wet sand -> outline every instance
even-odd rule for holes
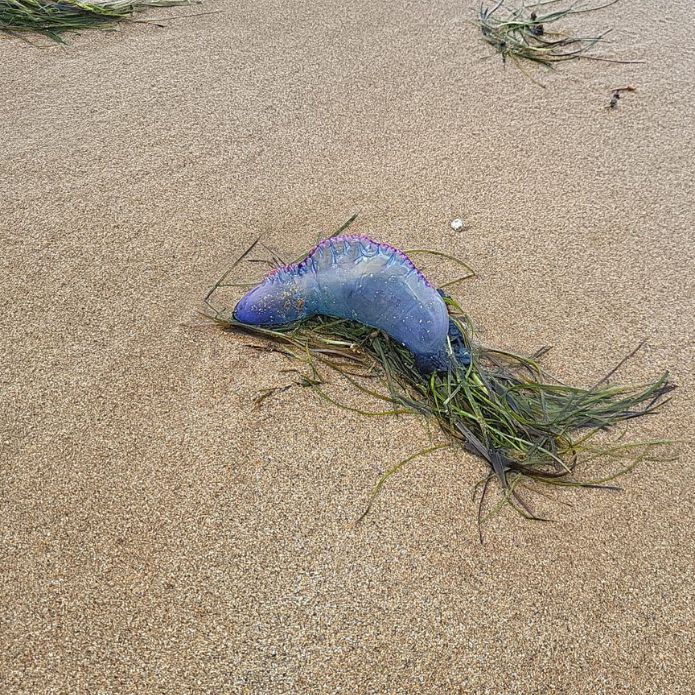
[[[681,445],[680,460],[646,464],[623,479],[623,493],[570,491],[558,497],[572,507],[547,504],[555,523],[529,523],[506,511],[486,526],[486,545],[479,544],[472,488],[485,469],[475,457],[443,451],[412,464],[391,480],[363,524],[354,526],[381,471],[427,444],[427,431],[412,419],[368,419],[336,409],[302,388],[285,391],[254,412],[250,404],[261,388],[288,383],[286,360],[246,348],[247,339],[214,330],[197,315],[207,288],[256,236],[292,257],[359,210],[354,229],[403,248],[433,248],[465,257],[480,273],[456,294],[489,344],[527,352],[552,343],[547,366],[569,382],[589,386],[645,336],[648,344],[621,372],[622,381],[645,381],[667,368],[681,387],[663,413],[632,425],[632,437],[692,438],[694,254],[692,5],[686,0],[670,1],[668,17],[648,0],[622,3],[585,18],[587,30],[616,26],[612,55],[645,60],[644,64],[569,63],[543,78],[544,90],[491,55],[472,24],[475,2],[227,3],[208,1],[202,8],[220,13],[172,22],[164,29],[132,24],[115,33],[88,33],[42,51],[14,39],[0,39],[3,94],[0,110],[1,358],[0,425],[0,680],[6,693],[692,693],[695,689],[693,451]],[[636,85],[613,112],[606,109],[613,87]],[[455,216],[467,222],[457,234],[448,225]],[[150,16],[186,14],[186,10],[156,10]]]

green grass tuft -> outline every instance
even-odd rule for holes
[[[604,41],[609,30],[594,36],[582,37],[555,28],[557,24],[576,15],[599,10],[615,4],[618,0],[612,0],[603,4],[590,6],[573,3],[568,6],[552,9],[547,6],[557,6],[561,0],[543,0],[529,4],[524,0],[512,7],[507,6],[503,0],[488,6],[481,5],[477,20],[483,39],[497,51],[505,63],[510,60],[523,70],[522,62],[527,61],[551,68],[557,63],[570,60],[585,59],[613,62],[639,62],[635,61],[621,61],[588,54],[591,50]]]
[[[191,4],[191,0],[96,0],[92,2],[81,2],[77,0],[0,0],[0,30],[11,34],[38,33],[62,43],[61,35],[66,32],[97,28],[112,28],[117,22],[131,19],[135,13],[150,7],[165,7]]]

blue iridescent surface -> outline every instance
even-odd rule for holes
[[[353,320],[381,330],[406,347],[414,354],[418,368],[427,373],[448,368],[447,342],[450,322],[446,305],[440,293],[430,285],[405,254],[386,244],[381,244],[363,236],[341,236],[325,240],[316,246],[303,261],[274,271],[240,300],[234,311],[235,319],[244,323],[266,327],[278,326],[319,315]],[[468,352],[464,350],[458,355],[466,361]]]

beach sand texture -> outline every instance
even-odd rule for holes
[[[542,77],[546,90],[491,55],[474,25],[476,2],[207,2],[200,8],[151,11],[150,18],[205,10],[218,12],[157,27],[129,24],[116,33],[91,32],[41,50],[7,36],[0,40],[0,209],[2,306],[0,332],[0,684],[3,693],[691,693],[695,691],[695,480],[691,448],[681,445],[679,460],[645,465],[623,479],[623,493],[572,491],[557,495],[572,508],[541,502],[555,523],[530,523],[507,510],[486,526],[486,544],[479,544],[472,488],[486,469],[476,457],[443,451],[413,463],[391,479],[363,524],[354,526],[381,471],[428,444],[426,430],[412,418],[370,419],[339,410],[304,389],[291,389],[251,410],[260,389],[290,382],[287,360],[244,347],[250,340],[210,328],[197,313],[206,290],[257,235],[291,258],[359,210],[353,229],[403,248],[434,248],[467,258],[480,274],[456,292],[487,344],[528,352],[552,343],[547,365],[567,381],[589,387],[645,336],[647,347],[625,366],[619,380],[639,383],[669,368],[680,387],[662,413],[631,425],[631,437],[693,438],[693,165],[695,161],[693,7],[689,0],[623,2],[581,20],[587,31],[617,27],[609,54],[644,64],[569,63]],[[612,88],[636,85],[613,112],[606,109]],[[455,216],[467,221],[460,233],[448,227]],[[351,391],[337,384],[335,393],[351,401]]]

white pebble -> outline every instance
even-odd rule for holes
[[[453,231],[458,232],[462,230],[464,226],[464,223],[462,219],[458,218],[456,218],[450,222],[450,226]]]

